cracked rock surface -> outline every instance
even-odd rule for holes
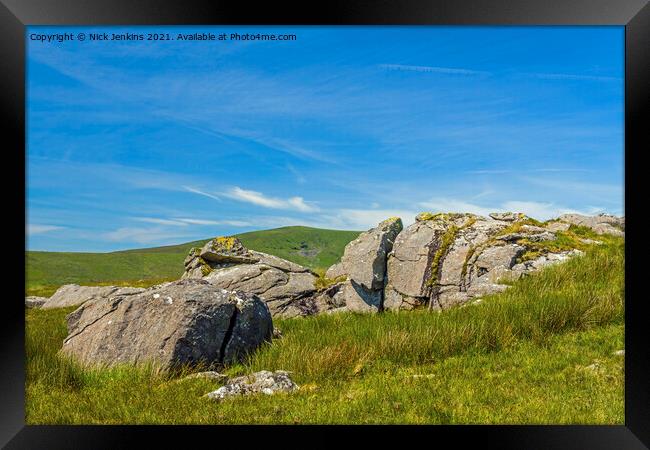
[[[134,363],[155,362],[167,369],[178,365],[203,363],[209,366],[219,366],[242,360],[245,355],[271,339],[273,328],[271,316],[266,304],[254,294],[228,291],[218,288],[203,280],[187,279],[158,285],[133,295],[117,295],[89,300],[67,316],[68,335],[63,344],[62,353],[70,356],[85,364],[113,365],[123,363]]]
[[[316,291],[314,284],[316,277],[310,270],[297,264],[272,255],[247,249],[236,237],[221,237],[209,241],[202,249],[192,249],[185,261],[185,270],[182,279],[202,279],[217,287],[230,290],[239,290],[258,295],[266,302],[273,316],[292,317],[313,314],[314,310],[312,295]]]
[[[80,286],[76,284],[67,284],[60,287],[42,306],[43,309],[59,308],[80,305],[87,301],[100,298],[105,298],[111,296],[136,294],[145,290],[143,288],[108,286]]]

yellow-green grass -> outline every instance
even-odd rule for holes
[[[182,380],[183,373],[167,374],[154,368],[123,366],[110,369],[84,369],[56,355],[66,334],[65,315],[72,310],[27,310],[27,424],[74,423],[78,424],[157,423],[192,424],[249,423],[575,423],[623,424],[623,357],[613,354],[623,347],[624,247],[621,239],[590,247],[586,254],[515,283],[507,292],[485,298],[482,303],[441,312],[417,311],[374,315],[340,314],[274,321],[284,336],[259,349],[246,362],[226,369],[230,376],[258,370],[289,370],[301,389],[295,393],[232,399],[218,403],[202,396],[220,384],[206,379]]]

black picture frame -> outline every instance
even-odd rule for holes
[[[259,434],[270,440],[323,443],[340,439],[328,428],[320,426],[292,427],[290,436],[285,433],[286,427],[255,427],[251,431],[238,427],[206,426],[157,426],[25,426],[24,310],[22,303],[17,301],[19,284],[26,274],[19,269],[25,258],[24,223],[19,212],[25,208],[25,25],[98,25],[233,24],[424,25],[625,25],[625,173],[626,233],[625,426],[471,426],[373,427],[369,434],[382,440],[401,430],[411,440],[422,439],[433,444],[447,439],[456,446],[473,441],[482,447],[558,449],[562,448],[617,449],[640,449],[650,447],[650,351],[646,343],[650,341],[640,286],[642,282],[640,262],[644,249],[638,241],[641,224],[640,194],[634,191],[642,182],[640,158],[646,148],[650,70],[650,6],[646,0],[574,0],[514,1],[510,0],[378,1],[345,0],[296,4],[233,2],[197,0],[169,1],[154,0],[128,1],[71,0],[63,1],[33,0],[0,0],[0,87],[2,122],[7,126],[4,141],[5,174],[2,178],[6,208],[4,227],[11,228],[4,245],[10,244],[11,256],[6,258],[17,273],[8,278],[11,293],[2,306],[0,390],[0,444],[9,448],[117,448],[134,446],[139,439],[185,443],[199,435],[219,444],[226,437],[247,440]],[[367,427],[337,427],[337,431],[364,431]]]

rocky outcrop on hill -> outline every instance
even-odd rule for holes
[[[321,313],[354,312],[372,312],[418,308],[444,309],[489,294],[504,291],[511,282],[533,272],[581,254],[586,246],[600,244],[599,235],[624,236],[625,218],[608,215],[588,216],[576,214],[565,214],[554,220],[539,222],[521,213],[499,212],[484,216],[462,213],[420,213],[412,225],[404,229],[400,218],[390,218],[360,235],[346,246],[341,260],[329,268],[323,279],[307,268],[278,257],[248,249],[236,237],[220,237],[207,242],[203,247],[192,249],[186,259],[182,280],[202,280],[217,288],[241,291],[257,295],[265,302],[273,317],[295,317]],[[110,286],[100,287],[65,285],[43,304],[43,308],[64,307],[97,300],[140,295],[145,289]],[[26,300],[26,306],[39,304],[42,300]]]
[[[228,291],[216,287],[204,280],[181,280],[159,285],[131,295],[118,294],[89,300],[68,316],[68,335],[64,342],[61,352],[85,364],[112,365],[122,363],[141,363],[153,361],[165,368],[188,364],[224,365],[241,359],[264,342],[271,340],[273,328],[271,316],[266,304],[253,294]]]
[[[625,226],[625,218],[606,214],[601,214],[594,216],[589,216],[577,214],[566,214],[559,216],[558,220],[563,223],[573,224],[590,228],[598,234],[610,234],[618,236],[624,236]]]
[[[433,309],[444,309],[484,295],[500,292],[508,288],[508,283],[537,270],[581,254],[584,245],[599,244],[596,240],[581,238],[570,231],[572,224],[586,226],[600,234],[606,233],[620,235],[625,219],[602,215],[591,218],[585,216],[565,215],[556,220],[541,223],[522,214],[510,213],[492,213],[488,217],[459,213],[419,214],[414,223],[396,235],[392,249],[386,252],[386,265],[374,263],[378,267],[386,267],[383,289],[372,291],[376,296],[371,311],[411,309],[424,306]],[[354,301],[350,301],[349,285],[355,285],[349,280],[330,287],[315,297],[318,311],[363,310],[354,308]],[[346,255],[326,272],[328,277],[347,275],[356,255],[346,249]]]
[[[42,306],[43,309],[59,308],[80,305],[90,300],[112,296],[119,296],[136,294],[145,290],[142,288],[107,286],[81,286],[74,284],[68,284],[60,287]]]
[[[236,237],[219,237],[208,242],[202,248],[192,249],[185,261],[185,271],[182,278],[202,279],[217,287],[230,290],[239,290],[259,295],[267,304],[273,316],[292,317],[313,314],[315,310],[312,296],[316,291],[314,284],[317,276],[308,269],[292,262],[265,253],[249,250]]]

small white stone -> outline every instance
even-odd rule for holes
[[[173,300],[170,296],[166,297],[165,303],[170,305],[173,304]]]
[[[153,298],[156,299],[158,299],[160,296],[160,294],[156,293],[157,294],[153,294]]]
[[[618,350],[614,352],[614,355],[619,356],[623,356],[625,355],[625,351],[623,348],[622,350]]]

